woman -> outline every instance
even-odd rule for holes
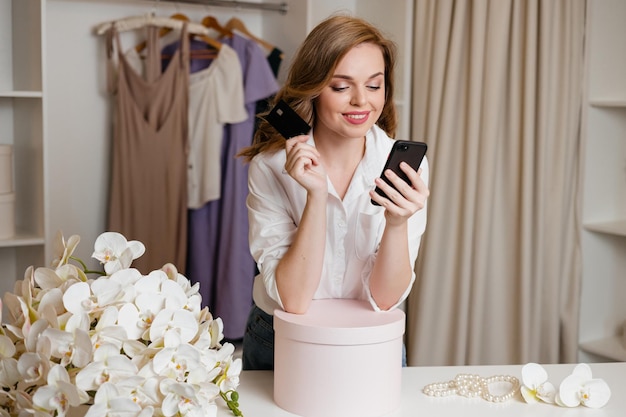
[[[395,106],[393,101],[395,45],[370,24],[358,17],[334,16],[322,22],[310,32],[295,57],[284,87],[277,93],[275,100],[283,99],[313,127],[311,133],[285,140],[265,121],[260,122],[253,145],[240,153],[250,162],[248,207],[250,224],[250,248],[259,270],[253,289],[254,306],[251,311],[243,343],[243,369],[273,369],[273,344],[272,313],[277,308],[294,313],[305,313],[313,299],[332,298],[350,298],[368,300],[376,311],[396,308],[407,297],[415,277],[414,266],[421,237],[425,229],[428,170],[426,159],[418,172],[403,163],[401,167],[410,180],[410,185],[388,170],[384,173],[400,191],[395,191],[378,177],[391,148],[397,125]],[[384,198],[372,190],[379,186],[390,198]]]

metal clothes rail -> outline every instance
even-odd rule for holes
[[[223,7],[240,8],[256,9],[270,11],[275,11],[283,14],[287,14],[288,6],[286,2],[276,3],[262,3],[246,1],[230,0],[176,0],[181,2],[206,5]]]

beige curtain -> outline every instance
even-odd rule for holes
[[[416,0],[412,137],[428,142],[431,176],[428,225],[416,267],[418,277],[407,305],[407,344],[409,365],[439,365],[576,362],[577,358],[579,296],[581,276],[580,236],[581,134],[580,130],[584,59],[585,0]]]

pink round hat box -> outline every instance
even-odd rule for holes
[[[274,315],[275,344],[274,361],[274,399],[277,405],[290,412],[303,417],[330,417],[341,416],[380,417],[400,409],[402,356],[402,339],[405,329],[405,313],[399,309],[377,313],[367,301],[344,299],[313,300],[307,313],[301,315],[275,310]]]

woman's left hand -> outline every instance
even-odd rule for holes
[[[385,198],[374,191],[370,191],[370,197],[375,201],[385,208],[385,216],[388,224],[399,224],[404,222],[416,212],[422,209],[425,205],[430,192],[428,187],[421,178],[421,168],[417,172],[406,163],[402,162],[400,167],[404,173],[408,176],[410,183],[406,182],[391,170],[386,170],[384,174],[396,188],[396,190],[380,178],[376,178],[375,183],[389,198]]]

